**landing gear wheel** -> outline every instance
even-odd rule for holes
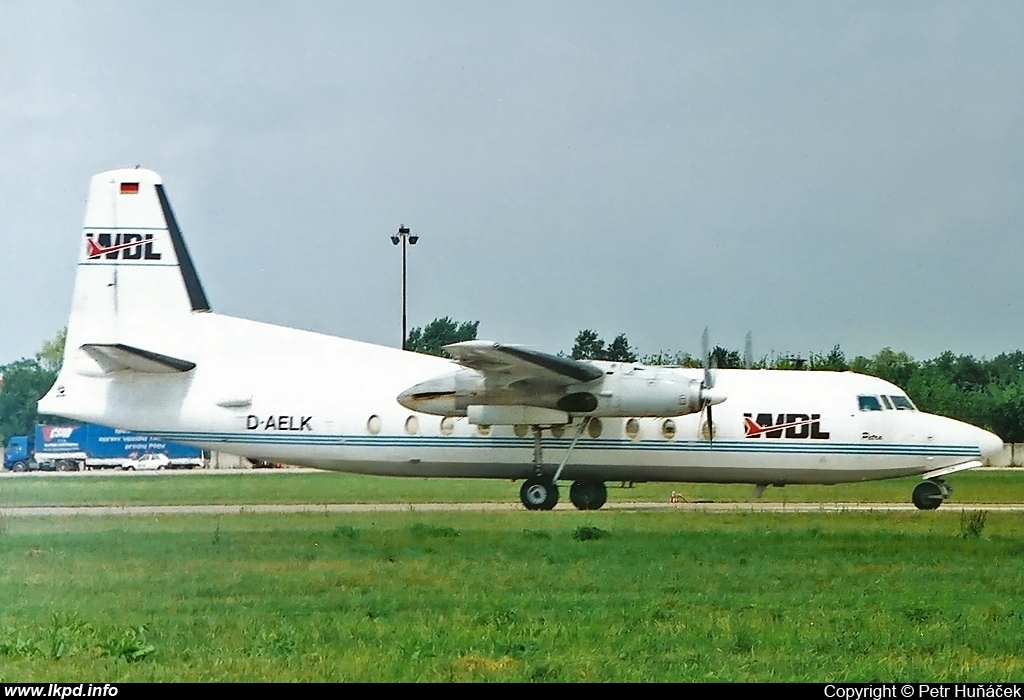
[[[918,509],[925,510],[933,510],[938,508],[945,499],[946,495],[940,484],[930,481],[923,481],[914,488],[912,495],[912,502]]]
[[[523,482],[520,492],[520,498],[525,507],[530,510],[552,510],[560,498],[557,486],[548,479],[532,477]]]
[[[578,480],[573,482],[570,488],[570,500],[577,509],[582,510],[598,510],[607,502],[607,490],[604,482]]]

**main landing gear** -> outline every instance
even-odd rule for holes
[[[559,501],[559,491],[557,485],[549,478],[542,476],[534,476],[524,482],[520,490],[520,497],[523,504],[530,510],[551,510]]]
[[[582,510],[599,510],[607,501],[607,489],[604,483],[599,481],[590,481],[578,480],[573,482],[570,488],[570,500],[577,509]]]
[[[530,510],[552,510],[559,500],[559,490],[557,484],[549,478],[542,476],[528,478],[523,484],[520,490],[520,497],[523,504]],[[607,501],[607,489],[603,481],[576,480],[570,486],[569,497],[574,506],[580,510],[599,510]]]
[[[945,499],[951,495],[952,489],[943,479],[934,479],[923,481],[914,488],[912,495],[912,502],[918,509],[925,510],[933,510],[939,507]]]
[[[542,457],[541,436],[542,427],[533,425],[534,443],[533,475],[524,482],[520,490],[520,497],[523,504],[528,510],[552,510],[559,501],[559,491],[557,482],[579,438],[585,429],[589,419],[584,419],[577,430],[565,457],[553,475],[549,475],[544,468]],[[569,496],[574,506],[581,510],[598,510],[607,502],[607,488],[603,482],[594,480],[575,480],[570,487]]]

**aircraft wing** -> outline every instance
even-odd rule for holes
[[[480,372],[487,378],[506,384],[526,380],[538,380],[548,384],[567,385],[573,383],[593,381],[603,376],[603,371],[591,363],[542,352],[521,346],[500,344],[489,341],[473,340],[447,345],[444,349],[460,365]]]

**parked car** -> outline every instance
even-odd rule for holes
[[[160,453],[149,453],[143,455],[137,459],[130,459],[124,462],[123,467],[124,470],[159,470],[169,468],[171,463],[169,458],[166,454]]]

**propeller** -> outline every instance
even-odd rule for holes
[[[752,336],[752,332],[748,331],[745,338],[744,355],[743,359],[744,363],[744,368],[750,370],[753,366],[753,357]]]
[[[710,358],[709,330],[706,326],[703,332],[701,341],[702,355],[702,362],[704,373],[704,380],[701,388],[712,388],[714,384],[714,377],[710,370]]]
[[[712,406],[725,401],[727,397],[722,393],[714,391],[717,362],[717,357],[712,356],[710,349],[708,328],[706,327],[702,335],[702,350],[704,377],[701,384],[699,397],[702,408],[707,414],[706,422],[709,442],[713,440],[714,432]]]

